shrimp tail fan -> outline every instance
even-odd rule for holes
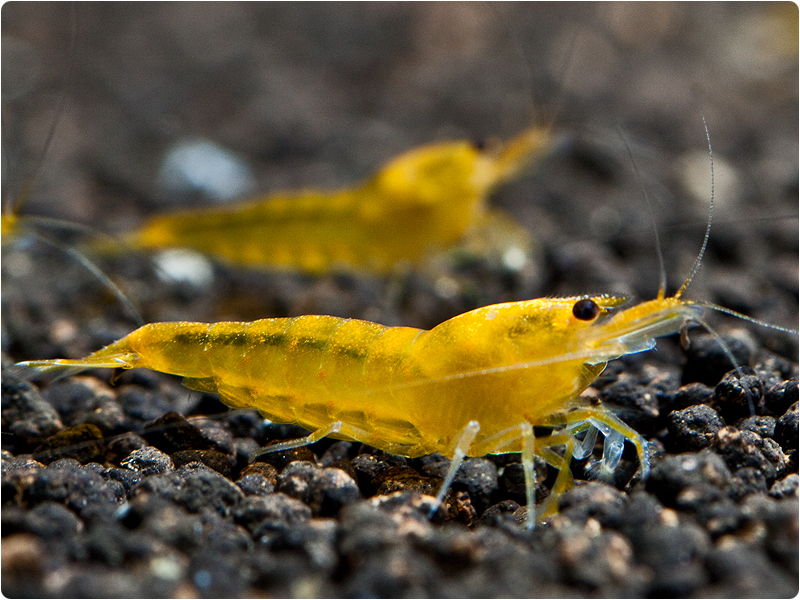
[[[55,359],[26,361],[15,364],[15,368],[18,372],[45,376],[49,379],[60,379],[71,376],[86,370],[98,368],[125,369],[134,368],[142,358],[129,348],[121,348],[118,341],[86,357],[78,359]]]

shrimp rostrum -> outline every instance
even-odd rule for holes
[[[660,294],[657,299],[622,309],[624,298],[604,296],[539,299],[486,306],[452,318],[429,330],[384,326],[366,321],[325,316],[305,316],[210,324],[183,322],[149,324],[83,359],[30,361],[19,365],[37,370],[70,373],[90,368],[146,368],[182,376],[188,388],[217,393],[232,408],[256,408],[273,422],[299,425],[312,432],[306,437],[268,447],[272,452],[310,444],[326,436],[362,442],[391,453],[412,457],[438,452],[453,459],[438,498],[443,498],[464,457],[521,452],[526,481],[529,527],[557,509],[558,496],[572,485],[570,459],[589,456],[599,431],[605,438],[599,474],[614,474],[626,440],[635,446],[644,478],[649,468],[646,440],[601,405],[582,406],[578,397],[598,376],[611,359],[653,348],[656,337],[680,332],[691,322],[701,319],[702,304]],[[534,456],[538,455],[560,470],[545,506],[535,511]],[[537,438],[532,431],[535,426],[553,427],[551,435]]]

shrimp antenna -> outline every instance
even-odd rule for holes
[[[556,122],[564,105],[567,93],[567,84],[570,68],[574,66],[576,50],[580,33],[580,30],[576,29],[573,34],[569,44],[569,48],[560,71],[561,75],[556,87],[557,93],[555,100],[551,105],[554,106],[549,117],[549,123],[546,124],[548,128],[552,128]]]
[[[71,34],[69,54],[69,60],[65,77],[65,84],[60,93],[55,114],[50,126],[45,142],[37,159],[33,170],[24,183],[15,201],[10,196],[7,201],[8,207],[7,213],[11,214],[16,207],[18,211],[28,198],[32,190],[37,177],[42,167],[53,138],[58,123],[66,105],[68,85],[72,78],[77,55],[78,21],[77,5],[73,2],[71,6]]]
[[[713,151],[705,115],[701,113],[704,128],[708,145],[710,165],[711,181],[711,189],[707,224],[703,242],[700,251],[695,260],[689,275],[680,288],[673,297],[680,298],[688,287],[699,269],[709,241],[713,218],[714,206],[714,170]]]
[[[710,303],[703,302],[699,304],[706,308],[720,312],[763,327],[790,334],[796,335],[798,334],[798,330],[769,323],[743,314],[725,307]]]
[[[128,314],[140,328],[145,322],[141,315],[123,291],[93,262],[83,254],[74,248],[60,243],[54,240],[44,236],[37,232],[33,231],[31,233],[36,239],[61,251],[80,264],[95,276],[115,297],[120,303]]]
[[[545,129],[550,131],[556,122],[566,95],[566,83],[568,79],[569,69],[573,64],[580,31],[576,29],[572,35],[566,55],[558,72],[561,74],[556,84],[557,95],[551,105],[550,115],[538,110],[533,100],[537,96],[534,85],[534,71],[532,67],[534,63],[528,48],[521,43],[519,33],[512,25],[511,21],[492,3],[489,4],[491,11],[495,14],[498,21],[506,29],[511,45],[519,57],[527,75],[525,86],[527,88],[528,110],[535,123],[537,115],[541,118]]]
[[[525,81],[527,104],[526,108],[529,115],[535,117],[536,111],[535,105],[533,101],[535,95],[535,89],[533,83],[534,76],[529,55],[524,46],[520,43],[518,34],[513,29],[508,19],[493,3],[489,3],[489,7],[497,20],[506,31],[512,46],[514,50],[521,60],[522,66],[526,74]]]
[[[736,377],[740,382],[743,380],[744,374],[730,347],[724,341],[719,333],[713,328],[702,318],[696,317],[694,320],[711,334],[714,339],[733,366]],[[743,386],[744,391],[747,399],[750,415],[755,415],[755,406],[748,388]]]
[[[662,301],[666,292],[666,270],[662,247],[654,210],[653,206],[637,164],[626,136],[622,132],[618,125],[617,130],[623,142],[631,162],[637,181],[640,186],[647,205],[655,241],[656,249],[659,265],[659,271],[660,275],[659,284],[658,299]]]

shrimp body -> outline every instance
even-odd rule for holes
[[[14,236],[18,227],[18,218],[16,214],[12,213],[5,214],[0,215],[0,237],[2,237],[4,242],[8,239],[9,236]]]
[[[655,337],[681,331],[687,323],[700,317],[702,306],[676,298],[657,299],[626,309],[617,309],[623,298],[599,296],[529,300],[483,307],[452,318],[430,330],[384,326],[365,321],[325,316],[306,316],[211,324],[181,322],[148,324],[84,359],[31,361],[20,365],[46,371],[77,371],[89,368],[146,368],[183,376],[188,388],[217,393],[231,407],[256,408],[274,422],[298,424],[314,432],[305,439],[276,445],[278,449],[304,445],[327,435],[363,442],[388,452],[413,457],[437,451],[453,458],[452,475],[463,457],[523,451],[525,471],[533,473],[533,455],[538,452],[561,470],[553,498],[572,484],[567,466],[573,455],[582,456],[574,434],[598,428],[619,452],[608,461],[612,473],[626,438],[636,446],[645,475],[648,463],[644,439],[601,406],[579,409],[578,395],[602,372],[608,360],[654,347]],[[532,426],[564,426],[547,438],[533,439]],[[549,448],[567,445],[563,459]],[[526,478],[530,505],[535,482]]]
[[[129,236],[129,245],[142,249],[160,249],[168,247],[186,247],[216,256],[230,263],[248,265],[269,265],[318,273],[341,267],[377,273],[389,273],[401,265],[418,265],[431,253],[447,249],[472,228],[495,220],[506,230],[511,220],[486,206],[488,194],[500,184],[515,176],[535,157],[544,153],[552,143],[552,136],[543,128],[531,128],[504,144],[489,144],[484,147],[465,141],[437,143],[410,150],[386,164],[376,175],[359,186],[342,190],[276,194],[229,207],[185,210],[154,217]],[[529,239],[521,227],[515,226],[512,235],[529,244]]]

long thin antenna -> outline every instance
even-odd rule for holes
[[[550,104],[552,108],[549,115],[536,106],[536,100],[542,101],[541,97],[537,97],[534,85],[534,79],[533,59],[526,45],[521,42],[519,33],[515,31],[509,19],[495,7],[494,3],[490,3],[491,8],[500,23],[508,33],[511,45],[520,58],[521,63],[527,74],[526,81],[528,109],[535,124],[537,120],[537,116],[541,119],[543,127],[547,130],[552,129],[557,121],[560,111],[563,106],[567,91],[566,82],[568,78],[570,68],[573,64],[580,30],[576,29],[570,41],[567,53],[563,60],[563,64],[558,71],[561,75],[556,84],[557,95]]]
[[[56,128],[64,109],[67,98],[68,85],[72,80],[72,75],[76,62],[78,30],[78,22],[77,7],[74,1],[71,5],[71,21],[72,25],[69,54],[69,60],[65,77],[65,83],[60,93],[55,114],[50,126],[45,142],[37,159],[32,173],[28,176],[16,198],[8,199],[7,213],[11,214],[19,209],[28,198],[41,169],[55,133]]]
[[[534,76],[531,60],[524,46],[520,42],[518,33],[514,31],[506,15],[500,11],[494,3],[489,3],[489,8],[494,15],[497,21],[506,31],[512,47],[518,56],[526,75],[524,83],[525,89],[526,108],[534,123],[537,109],[534,100],[535,94],[535,90],[533,82]]]
[[[34,237],[44,243],[58,249],[66,254],[85,268],[90,272],[112,293],[128,314],[139,327],[146,323],[139,312],[125,294],[97,265],[76,249],[44,236],[37,232],[30,232]]]
[[[647,205],[655,241],[656,249],[659,265],[659,271],[660,275],[659,284],[659,289],[657,298],[661,300],[665,297],[666,289],[666,271],[664,257],[654,210],[645,185],[627,138],[622,132],[618,125],[617,130],[623,142],[630,159],[637,180],[640,186]]]
[[[699,269],[705,252],[707,247],[712,225],[714,208],[714,172],[713,151],[706,119],[704,114],[702,114],[702,119],[706,135],[708,146],[710,163],[711,181],[711,191],[706,231],[700,252],[697,256],[689,275],[675,295],[674,298],[680,298],[683,294],[689,285]]]
[[[567,84],[570,68],[574,65],[574,61],[579,38],[581,31],[576,29],[571,38],[568,51],[560,70],[561,76],[556,88],[557,94],[554,100],[553,108],[549,117],[549,122],[545,123],[548,128],[553,128],[565,103],[567,94]]]

